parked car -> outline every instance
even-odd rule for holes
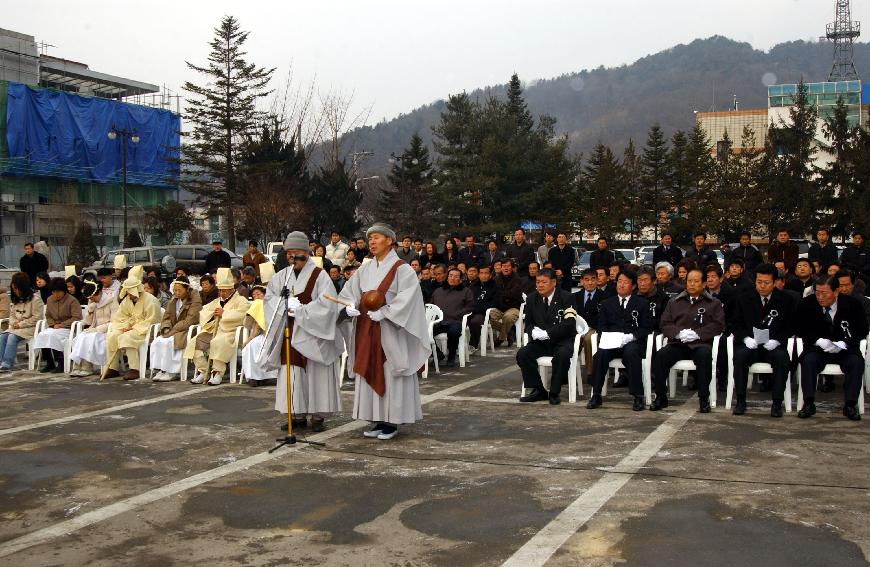
[[[571,271],[572,279],[573,281],[579,284],[582,272],[590,267],[590,260],[592,252],[590,251],[586,251],[581,254]],[[614,250],[616,261],[623,265],[630,263],[624,254],[622,250]]]
[[[125,255],[128,267],[135,265],[150,266],[159,266],[164,275],[172,275],[177,268],[181,267],[195,274],[202,274],[205,270],[205,258],[212,249],[211,245],[169,245],[160,247],[143,247],[122,249],[109,252],[96,262],[84,270],[85,273],[93,272],[102,267],[113,267],[115,257],[119,255]],[[243,268],[242,258],[230,250],[224,250],[231,256],[231,267]]]
[[[639,265],[638,262],[638,257],[636,251],[633,249],[615,249],[615,254],[621,253],[627,264]],[[622,265],[622,262],[617,255],[617,259]]]

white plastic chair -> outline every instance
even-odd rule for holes
[[[523,302],[521,304],[519,310],[519,314],[515,324],[516,344],[518,348],[523,345],[522,338],[523,340],[524,327],[525,311],[525,307],[527,298],[527,294],[522,293]]]
[[[440,308],[433,304],[425,304],[426,315],[428,324],[428,328],[431,353],[436,373],[440,373],[436,347],[437,347],[434,336],[434,325],[443,321],[443,313]],[[427,358],[421,378],[426,379],[428,376],[429,361]]]
[[[41,350],[34,347],[36,337],[45,327],[45,317],[47,308],[44,304],[43,309],[42,319],[37,322],[33,336],[28,342],[28,369],[33,372],[38,367],[41,357]]]
[[[588,325],[584,319],[578,315],[576,322],[577,333],[574,339],[573,352],[568,372],[569,398],[569,403],[576,403],[578,396],[582,398],[583,394],[583,387],[579,369],[579,357],[581,357],[583,336],[589,329]],[[547,369],[552,367],[552,356],[537,357],[538,369],[545,389],[549,391],[550,389],[551,376]],[[523,345],[528,344],[529,335],[523,334]],[[526,389],[524,385],[521,388],[521,396],[526,396]]]
[[[470,345],[470,335],[467,322],[470,314],[465,314],[461,321],[461,333],[457,349],[457,354],[460,367],[465,367],[466,362],[470,361],[470,358],[468,346]],[[447,344],[448,338],[446,332],[433,336],[442,353],[447,353]]]
[[[827,364],[819,374],[819,377],[824,376],[843,376],[844,374],[839,364]],[[801,381],[801,369],[799,364],[796,373],[796,380],[798,384],[798,389],[797,408],[803,407],[803,395]],[[859,388],[859,398],[857,402],[857,406],[860,414],[864,414],[864,401],[865,399],[864,388]],[[868,339],[861,340],[859,348],[861,355],[865,360],[865,381],[866,379],[866,364]],[[797,357],[799,359],[803,352],[803,339],[797,338]]]
[[[237,374],[239,366],[238,362],[241,355],[242,334],[244,327],[239,325],[234,332],[234,339],[232,345],[234,350],[229,363],[230,383],[234,385],[237,381]]]
[[[728,335],[726,344],[728,364],[728,374],[725,407],[727,409],[731,409],[735,384],[734,379],[733,357],[734,355],[734,335]],[[750,365],[748,372],[747,389],[751,389],[754,376],[757,374],[773,374],[773,370],[770,363],[758,362]],[[790,413],[792,409],[791,378],[790,370],[787,374],[784,393],[784,404],[786,413]],[[794,349],[795,338],[791,336],[787,343],[787,350],[790,360]]]
[[[187,381],[188,371],[188,367],[192,359],[191,358],[187,358],[182,355],[181,369],[180,374],[180,381]],[[194,340],[200,329],[199,324],[194,324],[188,328],[186,341],[185,345],[189,345]]]
[[[650,332],[647,337],[645,357],[642,362],[642,378],[645,402],[648,405],[652,403],[652,361],[654,342],[654,333]],[[607,380],[610,374],[610,369],[614,370],[613,378],[615,381],[618,374],[618,370],[626,368],[621,358],[614,358],[609,364],[607,374],[604,381],[602,391],[602,397],[607,396]],[[591,339],[591,350],[593,358],[598,350],[598,338],[596,333]]]
[[[481,327],[480,334],[480,338],[478,350],[482,357],[486,357],[487,347],[487,341],[491,345],[491,349],[495,352],[495,344],[494,331],[490,321],[490,316],[494,308],[490,308],[486,310],[484,317],[484,321]]]
[[[689,359],[678,360],[671,368],[669,375],[669,397],[675,397],[676,389],[677,372],[681,370],[683,379],[683,387],[687,386],[688,382],[688,371],[696,371],[696,367],[693,361]],[[715,408],[717,401],[717,394],[716,373],[719,344],[722,337],[720,334],[713,338],[712,352],[711,381],[709,388],[710,395],[709,400],[711,408]],[[656,350],[659,350],[667,344],[667,339],[662,334],[656,337],[657,346]]]

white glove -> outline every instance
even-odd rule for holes
[[[381,308],[377,310],[368,312],[368,315],[371,320],[375,322],[379,322],[385,318],[385,314]]]
[[[748,348],[753,350],[758,348],[758,344],[756,340],[752,337],[748,336],[744,338],[744,345]]]
[[[622,337],[621,346],[623,347],[630,343],[634,341],[635,339],[634,335],[630,333],[623,333]]]
[[[355,306],[351,305],[350,306],[346,306],[345,311],[347,316],[350,317],[357,317],[361,315],[361,313]]]
[[[532,340],[548,340],[549,336],[546,331],[535,326],[532,331]]]
[[[302,306],[302,304],[296,296],[291,296],[288,301],[288,308],[290,312],[295,312],[298,308]]]
[[[846,350],[848,349],[848,344],[844,341],[838,341],[833,343],[833,345],[839,347],[838,351],[835,352],[839,352],[839,350]]]
[[[775,349],[780,346],[781,343],[779,341],[771,339],[772,340],[769,340],[763,345],[766,350],[771,351]]]
[[[680,332],[681,337],[678,336],[682,342],[686,343],[698,340],[700,339],[699,335],[693,330],[689,329],[685,329]]]
[[[833,344],[829,339],[823,338],[819,338],[815,343],[815,345],[821,348],[826,352],[832,352],[829,350]]]

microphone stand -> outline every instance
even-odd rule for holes
[[[268,451],[270,454],[282,447],[286,445],[293,445],[297,443],[304,443],[315,446],[325,447],[325,443],[305,440],[297,437],[293,434],[292,423],[292,393],[291,389],[293,368],[291,363],[290,328],[289,304],[290,291],[286,286],[282,292],[285,299],[285,305],[284,309],[286,320],[284,332],[284,350],[286,358],[286,378],[287,414],[288,421],[287,428],[287,435],[282,438],[276,439],[279,444]]]

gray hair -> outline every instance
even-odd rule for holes
[[[656,272],[661,268],[665,268],[668,272],[670,276],[674,276],[674,269],[671,263],[664,261],[663,261],[656,264],[655,267]]]

